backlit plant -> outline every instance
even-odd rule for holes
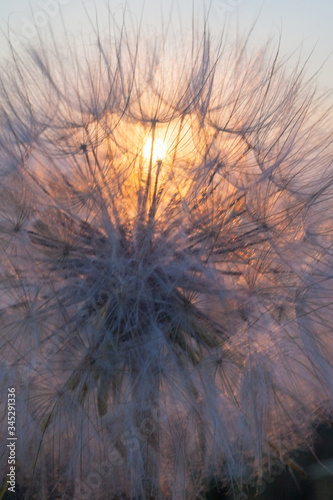
[[[324,108],[301,64],[289,71],[277,52],[261,51],[251,56],[245,44],[213,43],[206,29],[181,51],[167,39],[145,41],[143,35],[131,40],[124,25],[113,33],[96,32],[95,44],[60,45],[56,41],[20,52],[13,51],[0,80],[0,132],[1,356],[2,395],[9,386],[16,386],[19,445],[17,449],[17,482],[26,488],[26,498],[194,499],[211,476],[240,483],[260,478],[277,460],[288,464],[288,454],[301,443],[311,445],[311,426],[331,416],[333,384],[332,361],[332,154],[329,115],[319,111]],[[8,467],[4,438],[0,465],[4,478]],[[3,432],[6,437],[6,418],[3,412]]]

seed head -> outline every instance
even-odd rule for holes
[[[42,498],[118,498],[122,494],[131,499],[193,499],[211,476],[241,483],[258,478],[277,461],[288,462],[288,453],[301,444],[311,445],[310,427],[331,417],[333,385],[331,336],[332,328],[332,152],[327,113],[318,114],[322,103],[300,65],[291,73],[277,53],[262,52],[250,57],[246,44],[212,43],[207,30],[198,39],[194,33],[192,49],[174,52],[168,40],[146,46],[142,36],[131,42],[124,28],[111,39],[98,32],[94,47],[65,47],[66,57],[56,42],[14,53],[0,79],[0,149],[2,182],[0,206],[1,287],[1,375],[3,395],[9,383],[16,388],[18,434],[22,434],[17,453],[17,479],[27,494]],[[5,451],[0,465],[6,471]]]

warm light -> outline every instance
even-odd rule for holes
[[[167,153],[166,148],[164,142],[160,139],[156,139],[154,140],[153,149],[152,160],[154,163],[158,161],[162,161],[165,157]],[[150,161],[152,150],[152,139],[148,138],[145,143],[144,147],[143,148],[143,155],[146,160]]]

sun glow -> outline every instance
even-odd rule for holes
[[[159,161],[163,161],[167,153],[166,145],[165,144],[163,140],[159,139],[155,139],[153,145],[152,143],[152,139],[151,137],[146,140],[146,141],[143,148],[143,156],[145,159],[149,161],[152,155],[152,159],[153,163],[155,163]]]

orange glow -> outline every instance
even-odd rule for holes
[[[150,160],[150,159],[152,155],[152,159],[153,163],[157,162],[158,161],[163,161],[167,153],[167,147],[163,140],[159,139],[155,139],[153,145],[152,142],[152,138],[148,138],[145,143],[143,149],[143,156],[146,160]]]

